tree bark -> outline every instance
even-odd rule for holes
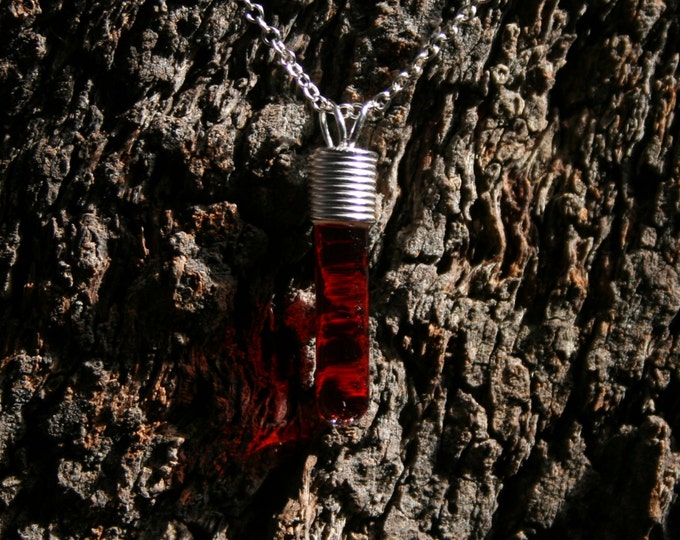
[[[372,402],[368,414],[352,428],[332,428],[317,420],[314,401],[314,274],[307,204],[307,159],[322,141],[315,117],[235,1],[116,0],[111,2],[9,0],[0,4],[0,94],[2,130],[0,157],[0,535],[4,538],[208,538],[487,539],[526,538],[671,539],[680,537],[680,397],[680,134],[677,107],[680,30],[678,2],[658,0],[494,0],[480,6],[478,18],[463,25],[417,82],[397,97],[385,116],[366,126],[360,144],[380,153],[379,219],[371,231]],[[335,101],[363,101],[386,87],[417,53],[432,23],[456,11],[443,0],[407,0],[373,3],[270,0],[264,8],[325,94]]]

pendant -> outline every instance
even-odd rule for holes
[[[375,219],[377,153],[354,147],[353,141],[365,117],[365,110],[354,123],[351,134],[347,136],[344,119],[340,107],[336,106],[335,120],[340,134],[340,144],[334,145],[328,129],[325,113],[321,113],[321,123],[328,147],[317,149],[311,156],[311,215],[314,226],[314,245],[316,268],[316,323],[317,327],[316,350],[315,393],[320,415],[333,424],[350,423],[360,418],[368,409],[369,399],[370,343],[369,338],[368,237],[368,229]]]

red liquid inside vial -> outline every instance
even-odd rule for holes
[[[355,421],[367,411],[369,400],[369,350],[368,327],[369,305],[367,259],[368,227],[360,225],[352,226],[341,224],[317,224],[314,228],[316,263],[316,284],[317,340],[315,391],[320,414],[332,423],[345,423]]]

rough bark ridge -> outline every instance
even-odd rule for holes
[[[2,128],[0,159],[0,535],[4,538],[475,538],[680,538],[679,474],[680,386],[680,131],[676,114],[680,51],[678,3],[666,0],[494,0],[481,7],[479,19],[465,25],[414,87],[400,95],[386,117],[369,126],[362,142],[381,153],[380,216],[372,232],[373,403],[367,417],[354,429],[334,431],[315,424],[311,399],[313,302],[305,161],[320,140],[313,117],[233,1],[117,0],[111,2],[12,0],[0,3],[0,93]],[[431,21],[452,16],[444,0],[314,2],[310,0],[271,0],[264,5],[324,92],[337,101],[364,99],[383,89],[414,54]]]

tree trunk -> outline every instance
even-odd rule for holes
[[[385,116],[366,125],[360,144],[379,153],[379,219],[371,231],[371,405],[365,417],[352,427],[332,428],[317,420],[314,398],[314,273],[307,196],[309,154],[323,143],[315,116],[235,1],[115,0],[111,2],[10,0],[0,3],[2,136],[0,155],[0,536],[4,538],[150,538],[487,539],[526,538],[671,539],[680,537],[680,364],[680,124],[676,115],[680,52],[679,6],[671,0],[492,0],[450,40],[420,78],[397,97]],[[335,101],[363,101],[386,87],[417,53],[434,20],[451,18],[455,10],[436,0],[318,2],[270,0],[264,8],[324,93]]]

